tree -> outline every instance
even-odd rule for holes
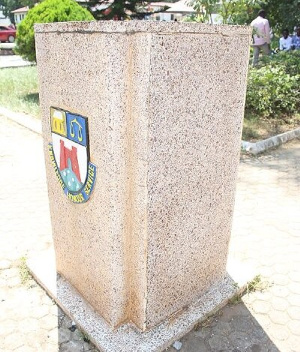
[[[40,0],[21,0],[22,5],[24,6],[28,6],[30,8],[34,7],[36,4],[40,2]]]
[[[262,8],[266,10],[267,16],[274,33],[281,34],[282,29],[287,28],[291,31],[293,31],[294,27],[300,25],[300,0],[288,0],[284,1],[280,0],[224,0],[220,1],[214,0],[190,0],[191,7],[192,5],[198,14],[194,16],[194,20],[202,22],[211,22],[211,13],[217,13],[222,17],[223,23],[232,24],[250,24],[253,19],[257,16],[258,10]]]
[[[144,1],[142,0],[91,0],[86,3],[82,3],[82,5],[88,8],[93,15],[95,19],[100,20],[109,20],[113,19],[117,20],[132,19],[134,18],[139,19],[143,19],[145,16],[150,15],[156,12],[162,12],[160,11],[153,11],[149,10],[149,3],[160,2],[161,0]],[[165,6],[163,10],[166,10],[169,6]],[[173,0],[169,0],[168,2],[174,2]]]
[[[216,12],[217,8],[217,4],[219,3],[219,0],[190,0],[189,5],[193,7],[196,12],[196,14],[194,17],[196,22],[208,22],[212,23],[212,14]]]
[[[287,28],[291,31],[293,31],[294,27],[300,24],[300,4],[299,0],[288,0],[284,1],[280,0],[226,0],[221,2],[218,13],[222,16],[224,23],[235,24],[250,24],[252,20],[256,17],[259,9],[262,8],[266,11],[267,17],[274,32],[280,35],[283,28]]]
[[[31,61],[36,61],[34,34],[34,23],[41,23],[62,22],[71,21],[90,21],[94,20],[93,16],[85,9],[79,5],[73,0],[45,0],[28,11],[28,13],[24,20],[19,25],[17,31],[17,46],[16,51],[25,59]]]
[[[300,4],[299,0],[287,0],[283,1],[279,0],[267,0],[264,6],[271,26],[278,35],[280,35],[283,29],[287,28],[291,31],[293,31],[294,27],[300,25]]]
[[[225,0],[221,1],[217,0],[191,0],[190,4],[194,9],[198,13],[193,16],[194,21],[201,22],[212,23],[212,14],[218,14],[222,20],[223,24],[248,24],[255,18],[259,8],[261,7],[260,3],[256,0]]]
[[[257,16],[258,11],[262,6],[255,0],[227,0],[220,3],[218,14],[219,13],[223,20],[223,23],[228,24],[240,24],[238,25],[250,24],[253,19]]]
[[[5,17],[9,17],[11,22],[14,23],[14,14],[11,13],[11,11],[13,11],[19,8],[27,6],[32,7],[37,3],[40,1],[38,0],[0,0],[0,6],[2,9],[3,13]]]
[[[14,24],[14,15],[10,12],[12,11],[23,6],[21,0],[1,0],[0,3],[1,8],[2,6],[4,16],[7,17],[9,17],[12,23],[13,22]]]

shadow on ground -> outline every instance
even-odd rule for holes
[[[39,93],[29,93],[31,94],[24,95],[22,99],[26,102],[31,103],[33,103],[39,105]]]
[[[96,352],[98,351],[93,344],[89,341],[89,337],[84,333],[80,331],[72,320],[58,307],[58,351],[61,352],[71,351],[74,352],[82,352],[80,351],[89,352]]]
[[[244,304],[242,301],[236,304],[229,304],[219,311],[213,316],[200,324],[193,330],[181,339],[182,347],[179,352],[280,352],[264,330]],[[175,347],[169,347],[166,351],[171,352],[176,351]]]
[[[241,300],[238,304],[229,304],[219,311],[214,315],[198,325],[189,333],[184,336],[180,341],[182,345],[180,352],[280,352],[264,330]],[[66,316],[62,310],[58,308],[58,338],[59,352],[71,351],[83,351],[96,352],[98,351],[93,344],[89,342],[88,336],[81,332],[77,328],[68,316]],[[164,351],[166,352],[176,352],[177,350],[171,346]]]
[[[256,156],[245,153],[241,153],[241,164],[245,163],[252,166],[256,168],[262,168],[271,173],[274,169],[277,173],[277,182],[284,181],[292,181],[295,185],[295,186],[299,184],[299,163],[295,162],[295,160],[300,160],[300,139],[297,138],[283,145],[279,148],[275,148],[272,150],[270,150]]]

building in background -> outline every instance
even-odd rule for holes
[[[188,1],[186,0],[181,0],[172,4],[171,4],[170,8],[166,10],[166,13],[171,15],[179,21],[180,21],[186,16],[192,15],[196,13],[196,12],[192,6],[190,6]]]
[[[148,4],[147,11],[151,13],[152,12],[156,12],[146,17],[150,20],[163,21],[170,21],[174,20],[174,16],[175,15],[164,12],[159,12],[162,11],[167,7],[169,7],[173,4],[172,3],[164,2],[154,2]]]
[[[25,7],[24,7],[17,9],[13,11],[10,12],[14,14],[14,21],[17,26],[23,19],[24,19],[27,14],[29,10],[29,7],[27,6]]]
[[[187,5],[188,1],[186,0],[181,0],[175,3],[165,2],[157,2],[149,3],[148,10],[150,12],[157,12],[153,14],[148,18],[152,20],[163,21],[171,21],[176,20],[181,21],[186,15],[190,15],[195,13],[195,11],[191,6]],[[167,11],[165,8],[168,7]],[[158,12],[156,11],[160,11],[162,12]]]

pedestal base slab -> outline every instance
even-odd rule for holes
[[[76,322],[77,326],[85,332],[98,349],[104,352],[153,352],[162,351],[193,329],[196,323],[204,320],[209,316],[227,304],[230,299],[239,292],[244,289],[245,285],[254,277],[252,273],[244,268],[239,263],[232,263],[228,269],[230,273],[225,275],[224,279],[212,285],[208,291],[192,304],[152,329],[145,332],[138,331],[133,324],[125,324],[114,331],[100,315],[96,313],[93,309],[65,279],[56,273],[54,252],[50,251],[42,255],[41,257],[28,260],[28,267],[31,273],[37,281],[56,302],[69,317]],[[239,272],[232,273],[237,267]]]

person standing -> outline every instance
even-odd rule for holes
[[[271,43],[270,34],[270,27],[269,22],[266,18],[266,13],[265,11],[261,9],[258,13],[258,17],[251,22],[251,26],[253,27],[253,42],[254,40],[253,47],[254,52],[253,57],[253,66],[256,66],[258,62],[259,57],[259,53],[261,52],[265,55],[269,55],[270,53],[270,41]]]

